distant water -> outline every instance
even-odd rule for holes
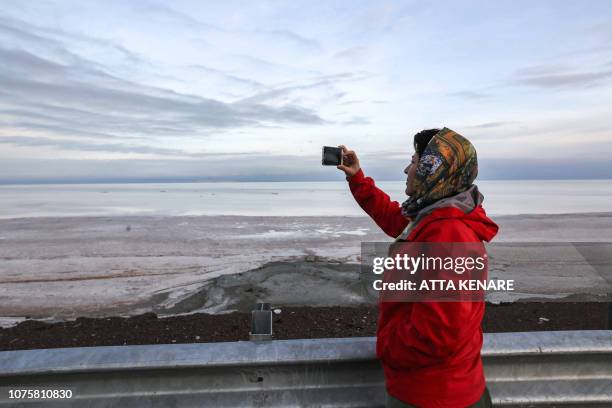
[[[343,215],[354,216],[365,215],[352,198],[346,182],[250,182],[244,183],[85,184],[59,185],[0,185],[0,218],[55,216],[122,215],[246,215],[269,216],[332,216]],[[539,214],[601,212],[612,211],[612,180],[530,181],[481,181],[477,183],[485,197],[484,206],[488,213],[493,215],[514,214]],[[395,200],[401,202],[405,199],[403,181],[376,183]]]

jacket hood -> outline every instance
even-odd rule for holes
[[[469,228],[475,233],[480,240],[488,242],[492,240],[497,234],[499,228],[497,224],[488,217],[483,207],[479,205],[475,209],[468,213],[466,213],[455,207],[444,207],[438,208],[431,212],[421,220],[418,225],[411,229],[405,239],[409,240],[418,234],[422,229],[433,221],[445,219],[459,219]],[[400,235],[397,240],[402,239]]]
[[[497,224],[490,219],[482,206],[483,196],[479,191],[476,185],[472,185],[468,190],[453,196],[437,201],[429,206],[424,208],[418,213],[416,217],[397,238],[397,240],[406,240],[410,236],[415,234],[427,224],[432,221],[447,218],[459,219],[468,227],[473,230],[480,240],[489,242],[497,233],[499,228]]]
[[[464,213],[458,217],[471,229],[472,229],[481,240],[488,242],[497,235],[499,229],[498,225],[487,216],[484,207],[480,206],[468,214]]]

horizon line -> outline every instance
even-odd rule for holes
[[[336,180],[324,179],[237,179],[212,179],[190,178],[172,178],[168,179],[158,178],[130,178],[126,179],[84,179],[80,180],[68,179],[47,179],[20,180],[14,181],[0,180],[0,186],[19,185],[69,185],[92,184],[158,184],[162,183],[175,184],[202,183],[256,183],[267,182],[271,183],[304,182],[337,182],[341,181],[346,182],[344,178]],[[612,181],[612,178],[606,177],[593,177],[591,178],[484,178],[476,181],[475,184],[479,181],[585,181]],[[398,179],[378,178],[374,181],[381,182],[405,182],[405,179]]]

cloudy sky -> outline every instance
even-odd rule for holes
[[[321,145],[345,144],[357,150],[366,173],[382,179],[399,179],[412,151],[412,134],[424,128],[447,126],[470,138],[478,150],[482,178],[610,178],[612,150],[612,2],[608,1],[328,1],[41,1],[3,0],[0,10],[0,182],[139,180],[343,180],[338,170],[320,166]]]

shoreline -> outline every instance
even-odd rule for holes
[[[88,215],[53,216],[47,215],[20,217],[4,217],[0,216],[0,222],[7,221],[48,220],[63,219],[70,220],[118,218],[120,219],[137,218],[201,218],[254,218],[287,219],[304,218],[308,219],[321,218],[364,218],[369,219],[369,216],[365,214],[321,215],[276,215],[222,214],[193,214],[138,213],[134,214],[110,214]],[[585,212],[561,212],[557,213],[553,212],[531,213],[487,213],[487,215],[493,218],[536,218],[554,216],[568,216],[605,217],[603,218],[612,217],[612,211],[600,211],[598,212],[589,211]]]
[[[0,326],[11,325],[29,316],[52,321],[87,316],[134,315],[151,311],[162,315],[197,312],[224,313],[233,310],[247,311],[257,300],[280,302],[290,299],[295,305],[334,306],[351,305],[364,300],[356,286],[359,282],[360,242],[391,242],[368,217],[210,216],[127,216],[25,218],[0,220],[0,287]],[[612,212],[602,213],[576,213],[564,216],[531,214],[492,217],[500,226],[500,233],[493,243],[517,243],[518,247],[502,252],[505,262],[494,272],[499,279],[529,275],[514,259],[533,250],[533,242],[612,242]],[[562,274],[550,267],[534,285],[534,292],[490,299],[497,303],[528,299],[537,300],[537,294],[551,295],[556,298],[570,296],[578,289],[583,292],[602,285],[595,273],[585,281],[572,280],[572,270],[567,267]],[[262,298],[258,299],[255,292],[243,292],[249,285],[261,291]],[[550,279],[555,279],[559,286],[547,288]],[[300,283],[295,291],[287,288],[295,282]],[[554,267],[565,268],[559,263]]]

